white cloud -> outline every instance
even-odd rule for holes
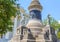
[[[59,23],[60,25],[60,21],[58,21]]]

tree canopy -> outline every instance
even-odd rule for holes
[[[59,22],[52,17],[50,15],[49,19],[51,20],[49,20],[51,28],[52,26],[57,32],[57,36],[60,40],[60,31],[57,31],[60,27],[60,26]],[[48,21],[48,18],[44,20],[43,23],[44,24],[46,25],[48,23],[47,19]]]
[[[58,28],[60,28],[60,25],[58,21],[54,19],[52,16],[49,17],[47,16],[48,18],[44,19],[43,24],[45,24],[46,25],[47,23],[49,23],[50,20],[50,25],[51,25],[51,27],[53,27],[54,29],[57,30]],[[50,18],[48,19],[48,18]],[[48,20],[49,20],[49,21]]]
[[[11,17],[14,16],[16,16],[17,8],[16,10],[17,6],[16,8],[17,5],[15,1],[17,0],[0,0],[0,36],[4,35],[5,34],[7,33],[5,32],[12,31],[12,26],[13,22],[11,21]]]

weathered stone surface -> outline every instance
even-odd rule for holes
[[[32,17],[32,20],[29,21],[26,26],[21,26],[17,28],[16,35],[9,42],[58,42],[56,41],[56,35],[55,35],[55,32],[53,28],[51,28],[49,24],[45,26],[42,24],[42,22],[41,22],[41,18],[36,17],[38,16],[38,14],[40,14],[40,11],[39,10],[41,10],[41,8],[40,7],[42,6],[39,4],[39,1],[35,0],[32,1],[31,5],[29,7],[31,7],[29,9],[31,9],[35,7],[35,8],[38,8],[39,10],[35,9],[35,10],[33,9],[33,11],[31,10],[34,13]],[[34,12],[35,12],[35,10],[37,11],[39,11],[39,13],[37,14],[37,13],[35,14]],[[36,15],[34,16],[34,15]],[[33,17],[35,17],[33,18]],[[41,17],[41,16],[40,16]]]

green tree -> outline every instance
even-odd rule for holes
[[[52,17],[50,15],[48,15],[48,18],[43,21],[43,24],[47,25],[48,21],[51,27],[53,27],[56,30],[60,28],[60,25],[57,20],[56,20]],[[57,36],[58,38],[60,38],[60,31],[58,31]],[[46,20],[49,20],[49,21]],[[48,19],[49,18],[49,19]]]
[[[12,15],[14,18],[16,15],[17,9],[16,5],[17,6],[15,1],[17,0],[0,0],[0,35],[1,37],[5,34],[7,33],[5,32],[12,31],[12,26],[11,26],[13,23],[11,20]]]
[[[60,25],[57,20],[54,19],[54,18],[49,15],[50,16],[46,16],[49,18],[45,19],[44,18],[43,24],[47,25],[48,22],[52,28],[53,27],[56,31],[59,27],[60,29]]]
[[[58,39],[60,39],[60,30],[57,34]]]

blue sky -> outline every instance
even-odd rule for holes
[[[60,0],[39,0],[41,4],[43,7],[42,13],[41,13],[42,15],[42,19],[45,19],[47,16],[49,14],[57,20],[59,21],[60,19]],[[28,13],[28,7],[32,0],[19,0],[18,3],[21,4],[21,5]]]

